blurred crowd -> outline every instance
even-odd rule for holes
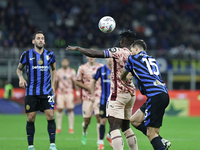
[[[48,42],[46,46],[60,48],[65,47],[69,44],[73,45],[77,45],[85,47],[92,47],[105,48],[119,45],[117,36],[122,29],[127,28],[133,30],[137,33],[137,38],[141,38],[145,40],[148,46],[148,49],[157,50],[160,55],[170,54],[173,57],[187,56],[188,52],[191,57],[197,58],[196,52],[199,51],[200,43],[200,22],[199,18],[200,10],[200,1],[196,0],[156,0],[152,1],[144,0],[108,0],[104,1],[88,0],[36,0],[37,2],[44,11],[51,19],[46,36]],[[36,28],[30,20],[29,13],[18,0],[8,0],[8,5],[4,8],[0,5],[0,44],[6,47],[11,47],[14,45],[20,47],[27,47],[30,42],[31,35],[39,28]],[[107,34],[101,32],[98,28],[98,21],[105,15],[112,16],[115,20],[117,25],[113,33]]]
[[[39,29],[33,25],[29,16],[29,13],[18,0],[1,0],[0,3],[0,45],[4,47],[26,47],[30,45],[31,44],[32,34]]]

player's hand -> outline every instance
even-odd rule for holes
[[[93,93],[91,96],[91,101],[94,102],[95,100],[95,95]]]
[[[133,77],[133,75],[129,72],[127,76],[126,75],[127,80],[131,82]]]
[[[19,87],[24,88],[26,88],[27,84],[26,80],[22,77],[20,77],[19,83]]]
[[[78,49],[78,47],[76,46],[72,46],[68,45],[68,48],[67,46],[66,50],[70,50],[77,51]]]

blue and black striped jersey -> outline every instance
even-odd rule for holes
[[[56,62],[54,53],[45,49],[44,48],[44,52],[41,54],[37,53],[34,48],[27,51],[23,51],[25,52],[21,55],[20,60],[19,62],[26,66],[27,76],[28,76],[27,83],[26,92],[26,96],[29,95],[53,95],[53,92],[51,84],[51,76],[50,65]]]
[[[147,53],[143,51],[136,55],[130,55],[125,66],[125,68],[129,73],[130,71],[136,80],[138,87],[142,94],[147,96],[148,97],[154,96],[163,92],[168,93],[167,88],[161,77],[159,66],[156,60],[156,59],[151,56],[147,55]]]
[[[101,85],[102,91],[100,100],[100,104],[102,105],[106,104],[108,98],[110,94],[110,85],[111,81],[110,78],[111,70],[106,66],[108,65],[103,65],[105,66],[100,67],[93,76],[94,79],[97,80],[100,78],[101,78]]]

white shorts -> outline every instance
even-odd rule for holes
[[[111,116],[116,118],[121,119],[129,120],[132,114],[132,109],[135,102],[135,96],[131,96],[130,93],[119,93],[121,94],[117,94],[116,100],[111,100],[111,94],[109,97],[107,102],[106,113],[107,111],[107,116]]]
[[[91,118],[93,114],[93,110],[95,115],[99,114],[99,108],[100,102],[100,98],[97,99],[96,98],[94,102],[87,100],[83,100],[82,107],[82,112],[83,118]]]
[[[73,109],[74,107],[74,98],[73,94],[58,94],[57,97],[57,107],[58,109],[62,109],[66,108],[69,109]]]

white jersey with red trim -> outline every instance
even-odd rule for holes
[[[128,49],[124,47],[125,48],[121,48],[113,47],[115,48],[110,48],[104,51],[104,54],[106,58],[113,58],[113,64],[111,72],[111,90],[112,94],[111,96],[111,100],[116,98],[118,92],[119,93],[128,93],[128,92],[132,94],[133,95],[135,95],[136,89],[135,91],[135,87],[131,79],[128,83],[129,84],[133,86],[132,90],[130,90],[123,84],[121,79],[120,78],[122,72],[126,62],[128,58],[131,53]]]

